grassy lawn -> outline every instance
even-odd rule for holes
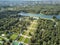
[[[34,28],[32,27],[36,27],[36,25],[32,25],[31,27]]]
[[[1,42],[0,45],[2,45]]]
[[[30,36],[28,32],[28,35],[27,32],[24,32],[23,35]]]
[[[28,38],[26,38],[24,42],[25,43],[29,43],[30,39]]]
[[[21,36],[19,40],[17,41],[23,41],[25,38]]]
[[[26,31],[25,32],[24,30],[23,35],[26,35]]]
[[[36,30],[31,29],[30,32],[34,32]]]
[[[1,36],[0,38],[0,42],[2,40]]]
[[[15,40],[17,38],[18,34],[14,33],[16,34],[12,34],[12,37],[11,35],[10,39]]]

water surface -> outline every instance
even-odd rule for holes
[[[36,17],[44,18],[48,19],[52,19],[53,17],[53,15],[50,15],[38,14],[28,13],[22,12],[17,14],[24,16]],[[60,19],[60,15],[54,15],[57,19]]]

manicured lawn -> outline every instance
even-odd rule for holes
[[[26,38],[24,42],[25,43],[29,43],[30,39],[28,38]]]
[[[1,42],[0,45],[2,45]]]
[[[21,36],[19,40],[19,41],[23,41],[24,39],[25,38]]]
[[[1,36],[0,39],[1,40],[2,40]]]
[[[30,32],[34,32],[36,30],[31,29]]]
[[[22,33],[24,34],[22,35],[26,35],[26,31]]]
[[[11,35],[10,39],[15,40],[17,38],[18,34],[14,33],[16,34],[12,34],[12,37]]]
[[[34,28],[32,27],[36,27],[36,25],[32,25],[31,27]]]

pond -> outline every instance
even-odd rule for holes
[[[36,17],[44,18],[48,19],[52,19],[53,17],[54,16],[58,19],[60,19],[60,15],[48,15],[41,14],[37,14],[29,13],[21,12],[19,13],[18,14],[18,15],[25,16]]]

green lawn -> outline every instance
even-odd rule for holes
[[[10,39],[15,40],[17,38],[18,34],[14,33],[16,34],[12,34],[12,37],[11,35]]]
[[[29,43],[30,39],[28,38],[26,38],[24,42],[25,43]]]
[[[25,32],[24,30],[23,35],[26,35],[26,31]]]
[[[21,36],[19,40],[19,41],[23,41],[25,38]]]
[[[2,45],[1,42],[0,45]]]
[[[0,39],[1,40],[2,40],[1,36]]]

